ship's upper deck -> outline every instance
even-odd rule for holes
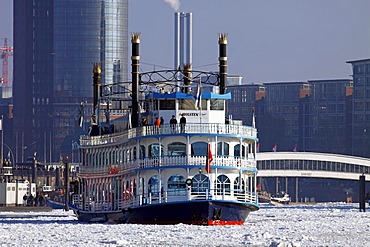
[[[211,123],[213,124],[205,123],[187,123],[185,129],[184,133],[181,133],[179,127],[174,130],[170,124],[166,124],[157,129],[156,126],[146,126],[130,129],[122,132],[98,136],[81,136],[80,141],[81,148],[95,146],[112,144],[125,142],[131,139],[144,138],[154,137],[160,135],[168,136],[173,135],[217,135],[221,135],[226,136],[226,135],[238,137],[249,138],[252,140],[257,140],[257,129],[250,126],[227,124]]]
[[[206,92],[198,95],[198,103],[193,94],[189,93],[188,94],[179,92],[167,93],[160,93],[154,92],[146,96],[147,109],[140,114],[142,119],[146,118],[146,123],[142,126],[136,128],[118,129],[119,124],[115,125],[112,132],[105,133],[101,135],[89,136],[81,136],[80,141],[81,148],[87,147],[120,143],[124,143],[131,139],[148,138],[162,136],[191,135],[213,136],[218,135],[222,136],[239,137],[253,140],[257,140],[257,130],[252,126],[243,126],[240,121],[229,119],[225,120],[225,101],[231,99],[231,93],[219,94],[211,92]],[[163,124],[157,127],[154,123],[157,118],[163,118]],[[185,117],[186,121],[185,127],[181,123],[181,117]],[[171,118],[176,118],[176,125],[170,122]]]
[[[225,123],[225,101],[231,99],[231,93],[221,94],[210,92],[206,92],[202,93],[197,96],[190,93],[172,92],[174,93],[153,93],[148,95],[146,100],[151,103],[149,105],[149,110],[141,114],[143,117],[147,117],[148,123],[154,123],[156,117],[161,117],[164,119],[164,123],[169,123],[170,120],[174,115],[178,123],[180,123],[180,119],[183,115],[186,119],[186,123]]]

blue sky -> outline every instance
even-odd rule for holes
[[[217,61],[218,54],[217,37],[218,33],[228,33],[228,70],[230,74],[243,76],[244,82],[295,81],[303,81],[317,79],[349,78],[352,73],[351,66],[345,61],[366,58],[370,58],[370,16],[368,12],[370,5],[370,0],[290,0],[184,0],[178,1],[180,11],[193,13],[193,68],[201,70],[218,70]],[[143,71],[152,70],[154,66],[145,64],[156,64],[155,69],[173,66],[173,57],[174,9],[164,0],[129,0],[129,32],[141,32],[141,59]],[[12,37],[12,0],[2,0],[0,11],[0,37]],[[211,66],[204,66],[209,64],[216,64]]]

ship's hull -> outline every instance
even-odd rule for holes
[[[65,207],[65,206],[64,202],[57,202],[52,200],[48,200],[47,198],[46,203],[47,206],[52,208],[53,209],[64,209]]]
[[[79,211],[75,209],[78,220],[85,222],[112,222],[121,223],[144,224],[177,224],[181,223],[185,224],[206,225],[242,225],[251,211],[258,210],[258,207],[254,205],[229,201],[223,201],[201,200],[203,201],[198,201],[154,204],[135,207],[120,211],[102,212]]]

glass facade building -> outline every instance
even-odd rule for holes
[[[351,127],[351,122],[349,118],[351,110],[352,86],[352,81],[348,79],[342,79],[340,80],[318,80],[308,81],[310,88],[309,97],[302,102],[302,128],[302,141],[300,147],[301,151],[308,151],[328,153],[351,154],[351,132],[349,131]]]
[[[351,141],[352,135],[351,126],[352,122],[351,118],[352,110],[352,80],[348,79],[340,79],[336,80],[319,80],[304,82],[278,82],[266,83],[259,85],[255,84],[234,86],[228,86],[228,91],[232,93],[232,99],[229,103],[229,113],[233,115],[233,119],[242,120],[244,124],[252,124],[252,117],[251,108],[255,108],[255,122],[258,130],[259,146],[259,152],[271,152],[276,143],[277,151],[299,151],[322,152],[345,154],[352,155],[352,150]]]
[[[14,76],[14,124],[15,146],[21,146],[22,153],[32,149],[25,148],[27,144],[36,141],[32,150],[37,152],[38,159],[57,161],[62,156],[70,156],[73,142],[77,142],[81,129],[78,124],[79,112],[81,102],[88,106],[92,104],[92,69],[94,63],[100,63],[102,68],[102,78],[101,83],[104,85],[127,81],[128,63],[128,0],[16,0],[14,4],[14,75],[18,74],[18,77]],[[91,107],[85,107],[85,121],[89,121],[90,112],[86,111]],[[52,151],[48,155],[45,150]]]
[[[353,154],[359,156],[370,157],[370,59],[362,59],[364,60],[347,61],[352,65],[353,77],[353,100],[352,127],[352,140]]]

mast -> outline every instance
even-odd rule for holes
[[[96,116],[99,114],[98,110],[99,104],[100,92],[101,86],[100,82],[101,76],[101,69],[99,64],[97,63],[95,63],[93,69],[93,75],[94,73],[93,80],[93,109],[92,120],[92,124],[98,125],[99,123],[99,116]]]
[[[139,90],[139,63],[140,57],[139,53],[140,35],[139,33],[133,33],[131,38],[132,48],[132,57],[131,55],[132,66],[132,114],[131,118],[132,124],[132,128],[135,128],[139,126],[139,102],[138,98]]]
[[[219,34],[219,41],[218,39],[219,47],[219,64],[220,84],[220,94],[225,94],[226,90],[227,69],[227,57],[226,53],[227,39],[227,35],[225,34]]]

